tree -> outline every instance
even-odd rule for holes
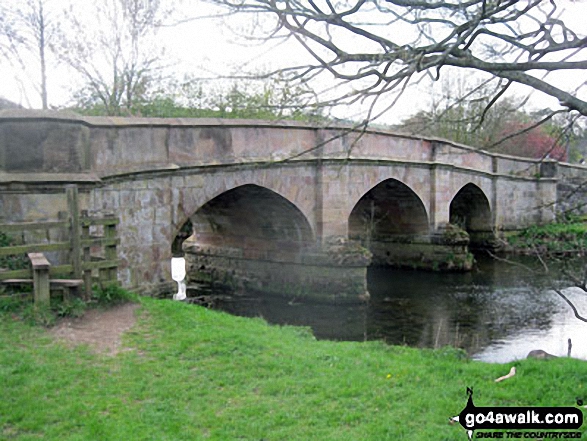
[[[11,64],[18,68],[33,83],[39,94],[43,109],[48,109],[47,62],[51,43],[55,35],[56,24],[55,13],[48,13],[50,0],[27,0],[23,2],[12,1],[0,8],[0,35],[4,35],[4,39],[9,41],[8,47],[0,43],[0,54]],[[38,71],[35,67],[38,62]],[[36,73],[31,75],[31,71]]]
[[[321,109],[312,105],[311,101],[315,94],[313,90],[306,84],[291,84],[281,76],[270,77],[259,72],[254,79],[245,79],[236,80],[228,84],[214,86],[197,80],[187,80],[180,86],[181,92],[179,99],[183,101],[191,108],[208,109],[214,112],[216,117],[233,118],[268,119],[298,119],[309,120],[322,118]]]
[[[19,14],[22,24],[23,45],[25,49],[32,52],[36,50],[38,57],[40,70],[39,72],[40,80],[39,91],[43,109],[48,109],[47,74],[47,54],[50,42],[54,34],[55,24],[47,13],[45,6],[45,0],[27,0]]]
[[[7,6],[7,5],[0,3],[0,57],[6,58],[13,53],[15,40],[17,37],[14,27],[13,19]]]
[[[519,110],[522,105],[521,100],[512,98],[504,99],[488,108],[493,91],[486,82],[475,84],[459,76],[442,80],[439,94],[432,93],[430,105],[425,109],[408,118],[394,128],[414,134],[439,137],[459,143],[486,149],[490,149],[502,137],[504,125],[513,119],[518,120],[523,113]]]
[[[410,81],[418,81],[427,76],[437,80],[448,67],[479,72],[496,81],[495,91],[488,103],[490,108],[514,83],[524,85],[557,99],[562,109],[587,115],[587,102],[577,94],[575,85],[557,84],[551,73],[587,69],[584,49],[587,45],[587,37],[572,29],[560,17],[560,8],[554,0],[398,0],[376,1],[362,0],[334,2],[330,0],[211,0],[236,12],[263,13],[274,18],[269,38],[294,38],[306,49],[314,61],[285,69],[292,77],[305,80],[327,74],[344,84],[352,83],[353,90],[329,98],[331,103],[354,104],[370,99],[368,120],[378,115],[375,104],[387,95],[402,92]]]
[[[159,83],[139,102],[135,102],[128,110],[132,115],[147,117],[172,117],[195,118],[209,117],[220,118],[237,118],[275,120],[283,119],[313,121],[322,120],[321,109],[308,105],[308,97],[314,94],[309,88],[293,87],[278,77],[247,81],[243,80],[214,85],[212,81],[203,81],[189,78],[182,82],[172,80]],[[104,108],[100,104],[90,103],[91,104],[73,109],[89,115],[101,114]]]
[[[489,107],[491,93],[485,82],[473,86],[459,79],[443,80],[440,96],[434,96],[428,109],[419,112],[394,128],[414,134],[438,137],[490,151],[538,159],[550,158],[563,161],[567,160],[567,151],[577,138],[577,130],[574,130],[574,121],[569,121],[558,114],[543,122],[544,115],[551,116],[549,111],[530,113],[523,110],[524,100],[519,98],[507,98]]]
[[[27,4],[29,8],[29,13],[24,16],[26,22],[32,32],[32,42],[37,48],[40,64],[40,91],[43,109],[48,109],[47,82],[46,57],[48,39],[52,32],[53,24],[47,17],[44,6],[44,0],[28,0]]]
[[[83,12],[72,7],[66,15],[72,28],[61,33],[59,46],[57,48],[60,58],[81,75],[86,85],[77,95],[77,99],[82,106],[90,106],[98,104],[106,115],[116,115],[127,114],[146,94],[152,81],[156,80],[162,68],[160,62],[161,52],[157,51],[156,36],[160,21],[166,13],[162,8],[160,0],[106,0],[94,3],[91,19],[95,23],[91,26],[79,17],[88,17]],[[87,12],[87,4],[82,6]]]

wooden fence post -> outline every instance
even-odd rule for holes
[[[31,262],[33,270],[34,303],[35,308],[42,307],[50,307],[50,285],[49,274],[50,264],[42,253],[29,253],[28,256]]]
[[[117,251],[117,247],[115,242],[113,245],[107,245],[105,248],[105,256],[106,260],[118,260]],[[117,237],[117,224],[110,224],[105,226],[105,238],[115,240]],[[117,267],[109,268],[107,279],[111,282],[117,282]],[[114,214],[107,217],[111,217],[114,218]]]
[[[89,242],[90,236],[90,225],[86,222],[82,222],[82,235],[83,263],[83,270],[84,292],[84,296],[87,301],[91,298],[92,288],[92,271],[89,266],[91,263],[91,243]],[[81,213],[82,217],[82,220],[88,220],[89,218],[87,210],[83,210]]]
[[[70,220],[70,232],[71,256],[74,278],[81,279],[82,277],[82,266],[81,259],[82,255],[81,244],[80,213],[79,210],[78,189],[77,185],[67,185],[66,188],[67,197]]]

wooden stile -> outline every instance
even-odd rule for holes
[[[91,295],[91,287],[94,282],[99,284],[115,282],[117,278],[118,261],[117,252],[118,239],[117,234],[118,219],[114,215],[100,216],[91,216],[85,210],[80,212],[78,189],[76,185],[67,185],[65,193],[68,209],[66,220],[11,223],[0,224],[0,232],[15,233],[44,230],[49,238],[48,230],[58,229],[64,232],[69,239],[47,243],[34,243],[0,247],[0,257],[14,255],[28,254],[33,265],[33,269],[27,269],[0,271],[0,284],[10,285],[25,284],[32,282],[35,286],[35,302],[45,303],[49,298],[45,291],[49,292],[51,286],[75,289],[79,286],[83,286],[84,296],[87,300]],[[69,262],[51,266],[42,253],[56,251],[69,251]],[[94,226],[104,226],[104,236],[92,237],[89,230]],[[98,247],[105,258],[92,257],[92,249]],[[40,264],[42,256],[48,266],[42,270]],[[42,285],[43,291],[37,294],[37,282]],[[40,273],[35,276],[35,263]],[[46,272],[46,279],[42,272]]]

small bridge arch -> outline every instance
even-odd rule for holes
[[[455,195],[450,202],[449,213],[449,222],[460,227],[468,232],[470,237],[471,245],[476,246],[481,246],[489,239],[489,235],[493,232],[491,205],[483,190],[478,186],[472,183],[466,183]]]
[[[362,245],[373,253],[373,260],[375,264],[384,262],[393,254],[397,252],[398,244],[413,241],[415,237],[429,235],[429,218],[425,207],[419,196],[407,185],[397,179],[389,178],[379,183],[363,195],[354,206],[348,218],[349,239],[360,241]]]

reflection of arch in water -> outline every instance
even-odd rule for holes
[[[470,183],[464,186],[459,190],[450,203],[449,214],[449,222],[462,228],[469,233],[470,239],[472,245],[483,245],[492,233],[492,218],[490,205],[488,199],[480,188],[474,184]]]
[[[389,256],[394,243],[412,237],[420,235],[427,235],[429,231],[428,217],[423,203],[414,191],[400,181],[393,179],[387,179],[374,187],[364,195],[360,199],[354,207],[349,217],[349,239],[358,240],[374,254],[374,264]]]
[[[303,213],[292,203],[272,190],[253,184],[246,184],[227,191],[215,197],[200,207],[190,218],[194,234],[191,240],[202,246],[237,248],[243,250],[243,256],[255,258],[268,253],[277,252],[281,255],[298,253],[313,243],[313,235],[311,227]]]

